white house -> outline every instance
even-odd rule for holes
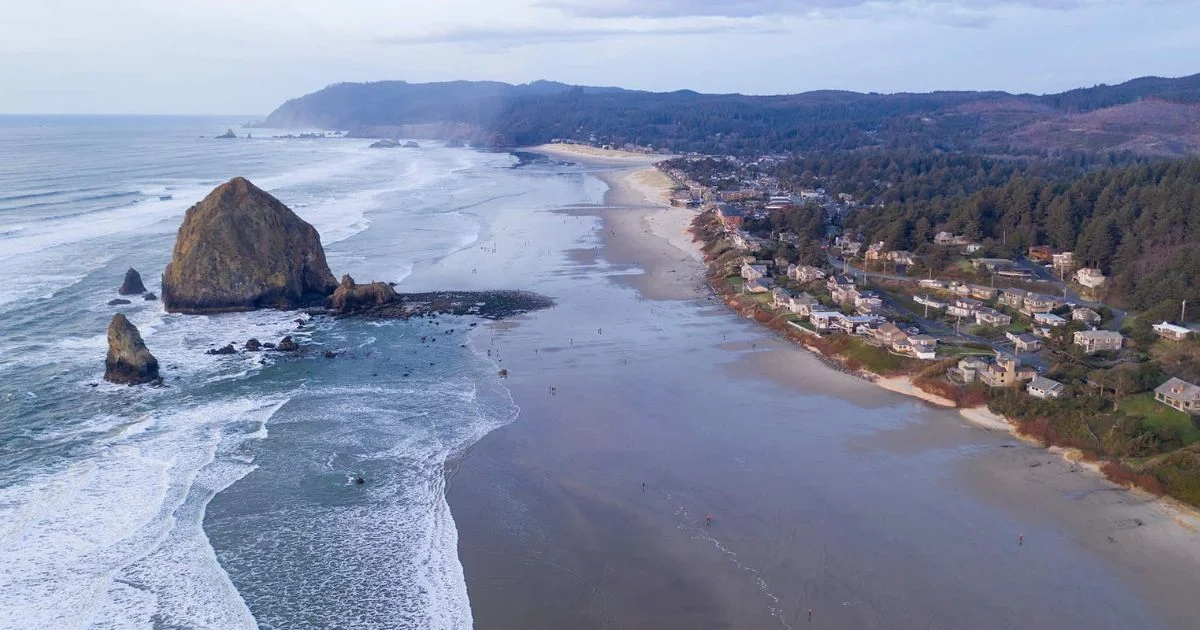
[[[1174,341],[1182,341],[1187,339],[1192,331],[1187,328],[1169,323],[1165,321],[1152,326],[1153,331],[1160,337]]]
[[[1029,395],[1043,399],[1055,399],[1061,396],[1064,386],[1062,383],[1041,376],[1037,376],[1030,381],[1026,388]]]
[[[1035,324],[1053,327],[1058,327],[1066,324],[1067,320],[1057,315],[1048,312],[1044,313],[1034,313],[1032,317]]]
[[[1106,278],[1099,269],[1091,268],[1080,268],[1075,275],[1076,281],[1082,286],[1093,289],[1100,287],[1105,283]]]
[[[1074,332],[1074,343],[1084,348],[1085,353],[1090,354],[1098,351],[1115,350],[1120,350],[1123,343],[1123,338],[1119,332],[1099,330],[1088,330]]]
[[[1173,377],[1155,389],[1155,399],[1160,402],[1185,413],[1196,414],[1200,413],[1200,386]]]

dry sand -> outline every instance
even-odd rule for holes
[[[916,387],[908,376],[899,376],[895,377],[881,377],[872,381],[877,385],[889,391],[917,398],[942,407],[957,407],[957,402],[924,391]]]
[[[554,143],[525,148],[526,150],[562,158],[583,161],[594,164],[612,165],[648,164],[669,158],[670,156],[659,154],[649,154],[607,149],[577,144]]]

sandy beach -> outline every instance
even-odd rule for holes
[[[1047,451],[1024,444],[989,420],[902,396],[824,366],[816,357],[732,312],[705,291],[699,254],[684,233],[690,211],[663,208],[640,164],[597,163],[595,174],[610,185],[602,204],[562,208],[563,227],[595,225],[532,282],[559,300],[555,309],[480,330],[473,343],[511,371],[506,384],[521,412],[516,421],[487,435],[453,470],[448,492],[477,628],[792,628],[813,628],[1192,628],[1192,600],[1200,584],[1200,531],[1142,495],[1120,489]]]

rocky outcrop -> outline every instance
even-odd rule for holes
[[[131,301],[126,299],[117,298],[109,301],[106,303],[110,306],[126,305],[131,304]]]
[[[159,367],[157,359],[147,349],[136,327],[121,313],[114,315],[107,332],[108,350],[105,362],[105,380],[119,384],[137,385],[159,380]]]
[[[251,338],[246,342],[245,347],[246,350],[252,352],[256,352],[261,350],[263,346],[257,339]]]
[[[369,309],[399,301],[401,298],[389,284],[382,282],[374,282],[363,285],[357,285],[351,276],[346,274],[327,302],[325,307],[341,314],[349,314]]]
[[[403,147],[406,148],[420,148],[420,144],[414,141],[408,141],[404,143]]]
[[[211,348],[206,351],[205,354],[210,355],[231,355],[236,354],[236,350],[231,343],[219,348]]]
[[[238,137],[232,129],[233,128],[228,128],[225,133],[214,137],[220,139],[234,139]]]
[[[154,301],[158,299],[156,295],[151,292],[147,292],[142,296],[144,301]]]
[[[136,295],[145,293],[146,289],[138,272],[135,269],[131,268],[126,271],[123,283],[118,292],[121,295]]]
[[[281,339],[281,341],[273,348],[278,351],[293,352],[299,349],[299,345],[295,343],[290,335],[288,335]]]
[[[252,310],[258,308],[297,308],[320,303],[338,286],[328,267],[317,230],[301,219],[281,202],[239,176],[220,186],[187,211],[177,236],[172,257],[163,274],[162,301],[169,312],[204,313]]]
[[[381,139],[369,145],[369,148],[394,148],[401,147],[399,143],[393,140],[387,139]]]

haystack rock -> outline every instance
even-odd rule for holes
[[[162,301],[169,312],[204,313],[252,310],[258,308],[290,309],[319,304],[338,286],[328,267],[317,230],[299,217],[281,202],[244,178],[238,177],[216,188],[200,202],[189,209],[177,235],[172,259],[163,272]]]
[[[135,295],[145,293],[146,289],[138,272],[135,269],[131,268],[126,271],[123,283],[118,292],[121,295]]]
[[[137,385],[154,381],[159,379],[159,363],[146,347],[136,327],[121,313],[114,315],[107,332],[108,350],[105,363],[105,380],[119,384]]]
[[[379,281],[363,285],[357,285],[351,276],[346,274],[327,302],[326,307],[341,313],[351,313],[398,301],[402,299],[389,284]]]

